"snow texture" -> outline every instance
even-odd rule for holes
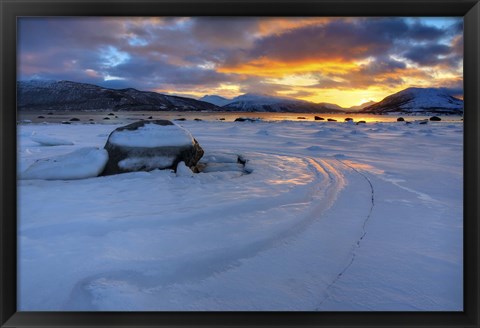
[[[170,146],[180,147],[185,146],[190,146],[194,144],[192,135],[186,130],[174,123],[171,125],[161,125],[150,123],[143,126],[135,130],[130,130],[114,131],[110,137],[110,143],[120,146],[133,147],[143,147],[150,148]]]
[[[194,175],[194,174],[190,168],[185,165],[185,162],[182,161],[177,164],[176,173],[176,175],[179,177],[193,177]]]
[[[463,311],[463,123],[455,122],[428,124],[369,123],[357,126],[338,122],[257,122],[249,124],[234,122],[185,121],[185,125],[206,151],[201,163],[218,169],[191,175],[181,164],[178,171],[156,170],[68,181],[18,180],[18,311],[238,311]],[[93,167],[98,173],[105,155],[99,150],[86,151],[83,147],[103,147],[106,137],[116,126],[99,125],[19,124],[18,168],[22,171],[37,160],[58,156],[79,148],[71,162],[74,169]],[[77,142],[74,146],[43,147],[28,138],[34,130],[43,135],[61,136]],[[235,169],[238,156],[247,161],[245,168],[250,174]]]
[[[38,159],[23,172],[21,174],[21,179],[63,180],[82,179],[98,176],[103,170],[108,159],[108,154],[106,150],[93,147],[86,147],[74,151],[70,153],[49,158]]]
[[[73,145],[74,143],[70,141],[62,139],[49,136],[41,135],[34,135],[30,136],[31,140],[45,146],[50,146],[69,145]]]

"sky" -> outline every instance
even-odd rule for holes
[[[463,97],[463,18],[375,17],[371,18],[333,17],[68,17],[23,17],[18,19],[17,62],[17,80],[66,80],[94,84],[112,88],[133,88],[198,98],[208,94],[230,98],[246,93],[259,93],[300,99],[315,102],[326,102],[348,107],[371,101],[379,101],[391,94],[409,87],[447,87],[453,95]]]

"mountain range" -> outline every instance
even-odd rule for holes
[[[103,110],[107,111],[128,110],[137,111],[141,110],[160,111],[211,111],[218,110],[218,107],[210,103],[197,100],[190,98],[166,95],[154,92],[140,91],[132,88],[120,89],[111,89],[89,84],[66,81],[21,81],[17,83],[17,107],[21,110],[86,110]]]
[[[215,95],[206,95],[199,99],[199,100],[211,103],[229,110],[256,111],[281,112],[342,112],[361,109],[374,103],[373,101],[348,108],[344,108],[336,104],[324,102],[316,103],[290,98],[274,96],[262,94],[247,93],[230,99]]]
[[[367,113],[380,114],[392,112],[401,112],[406,113],[415,112],[450,113],[463,113],[463,100],[452,97],[445,88],[409,88],[388,96],[378,103],[370,102],[348,108],[325,102],[316,103],[290,98],[260,94],[249,93],[229,99],[216,95],[207,95],[197,100],[192,98],[168,95],[147,91],[141,91],[132,88],[120,89],[110,89],[90,84],[67,81],[47,81],[34,80],[17,82],[17,105],[19,110],[84,110],[125,111],[129,110],[170,111],[221,111],[244,112],[275,112],[312,113]]]

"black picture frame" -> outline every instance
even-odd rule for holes
[[[1,258],[0,287],[0,327],[206,327],[259,327],[263,326],[290,327],[308,326],[313,327],[395,327],[480,327],[478,270],[480,243],[478,217],[479,188],[480,92],[479,64],[480,56],[480,5],[477,0],[336,0],[279,0],[275,1],[263,0],[175,0],[102,0],[98,1],[80,0],[32,0],[28,1],[0,0],[1,28],[0,58],[1,62],[0,114],[1,152],[0,158]],[[16,18],[21,16],[460,16],[464,17],[464,106],[464,312],[223,312],[16,312],[16,252],[16,146]]]

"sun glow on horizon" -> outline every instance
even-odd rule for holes
[[[92,17],[88,18],[26,17],[19,20],[18,69],[19,79],[69,80],[115,88],[132,88],[200,98],[205,95],[217,95],[228,99],[247,93],[257,93],[294,98],[307,101],[334,103],[346,108],[359,105],[367,101],[379,101],[391,94],[409,87],[440,87],[450,89],[452,94],[461,95],[463,91],[463,19],[448,17],[188,17]]]

